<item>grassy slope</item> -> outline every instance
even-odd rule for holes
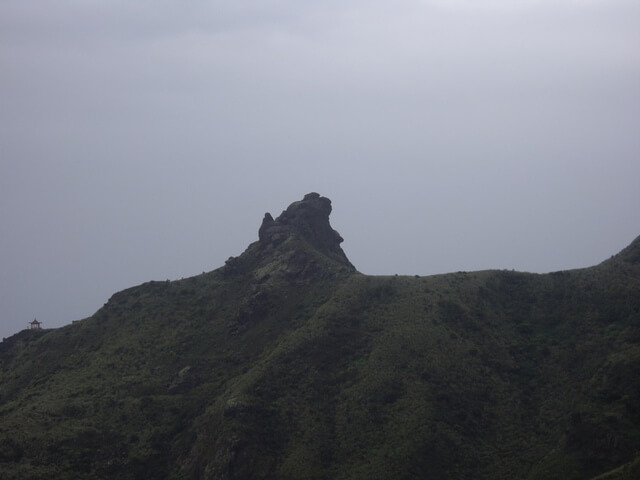
[[[23,332],[0,344],[0,470],[3,478],[77,478],[382,479],[423,478],[446,479],[588,479],[610,471],[608,478],[625,478],[614,469],[635,459],[640,446],[640,266],[637,242],[599,267],[544,275],[499,271],[460,273],[427,277],[374,277],[345,272],[316,256],[310,274],[300,274],[309,257],[298,258],[296,251],[315,256],[303,245],[294,245],[269,261],[247,257],[243,263],[177,282],[153,282],[118,293],[90,319],[54,331]]]

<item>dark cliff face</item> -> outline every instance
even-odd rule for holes
[[[266,213],[258,232],[259,242],[252,243],[240,257],[228,259],[226,266],[227,273],[239,271],[259,270],[264,272],[264,265],[270,265],[269,271],[285,272],[289,277],[308,278],[316,276],[320,278],[338,272],[354,272],[355,268],[351,263],[340,246],[343,240],[339,233],[330,226],[329,217],[332,209],[330,200],[316,193],[308,193],[302,200],[294,202],[275,219],[270,213]]]
[[[344,239],[332,228],[329,221],[329,216],[332,210],[331,201],[327,198],[321,196],[317,193],[309,193],[301,200],[293,203],[274,220],[270,213],[266,213],[259,231],[259,241],[265,245],[277,245],[284,241],[288,236],[299,236],[321,252],[328,255],[346,265],[352,266],[340,246]]]

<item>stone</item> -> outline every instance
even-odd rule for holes
[[[225,276],[250,274],[257,283],[273,283],[279,281],[309,281],[356,271],[340,246],[343,240],[339,233],[330,226],[329,217],[332,210],[331,200],[313,192],[304,196],[302,200],[294,202],[275,219],[270,213],[266,212],[258,231],[258,241],[253,243],[238,257],[228,259],[222,271]]]
[[[266,213],[259,231],[259,241],[264,245],[278,245],[289,236],[296,235],[302,238],[323,253],[328,254],[346,264],[351,265],[340,246],[344,239],[330,226],[329,218],[332,208],[330,199],[322,196],[317,193],[313,192],[306,194],[302,200],[294,202],[274,220],[270,213]]]

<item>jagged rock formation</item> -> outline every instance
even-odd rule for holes
[[[227,273],[235,273],[249,269],[256,271],[259,279],[265,279],[276,277],[301,280],[354,272],[355,268],[348,259],[340,246],[343,240],[339,233],[330,226],[329,217],[332,209],[330,200],[313,192],[304,196],[302,200],[294,202],[274,220],[270,213],[266,213],[258,232],[259,240],[249,246],[240,257],[231,257],[225,265]]]
[[[284,241],[289,235],[298,235],[303,238],[316,248],[346,265],[351,265],[340,246],[343,240],[342,236],[330,226],[329,217],[332,209],[330,200],[315,193],[310,193],[304,196],[303,200],[292,203],[275,221],[270,213],[266,213],[259,231],[259,238],[261,243],[267,245],[277,245]]]

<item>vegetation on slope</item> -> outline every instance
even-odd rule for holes
[[[618,255],[594,268],[541,275],[505,271],[463,272],[428,277],[368,276],[357,273],[340,248],[341,238],[329,225],[330,202],[312,193],[274,219],[266,215],[257,242],[217,271],[174,282],[151,282],[117,293],[93,317],[57,330],[21,332],[0,344],[0,470],[2,478],[215,479],[586,479],[607,480],[637,478],[640,441],[640,238]]]

